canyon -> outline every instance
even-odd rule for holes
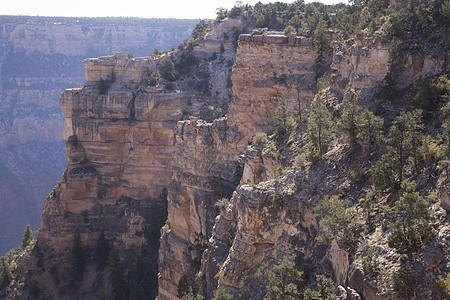
[[[320,244],[318,236],[331,230],[320,223],[315,208],[321,199],[341,195],[358,203],[364,188],[369,188],[367,171],[371,164],[372,154],[353,155],[340,141],[318,162],[295,162],[305,146],[302,138],[288,140],[285,144],[298,145],[294,154],[287,147],[276,157],[254,141],[257,136],[270,136],[276,128],[277,112],[284,98],[287,114],[298,119],[298,132],[306,132],[307,117],[319,92],[327,93],[328,105],[339,109],[349,100],[350,88],[356,90],[362,106],[372,108],[380,106],[391,119],[396,104],[378,101],[374,96],[384,84],[390,69],[390,42],[382,38],[356,37],[346,41],[333,41],[323,64],[329,71],[329,87],[320,91],[317,82],[317,48],[312,37],[273,31],[254,30],[254,24],[245,19],[231,17],[210,24],[204,37],[181,46],[178,51],[153,57],[131,57],[125,52],[83,60],[86,81],[82,87],[64,90],[59,101],[65,120],[62,135],[66,141],[67,165],[62,177],[45,200],[37,242],[40,254],[21,259],[30,265],[26,280],[33,281],[42,293],[50,299],[76,299],[80,297],[112,297],[112,287],[106,283],[108,276],[90,259],[76,290],[71,293],[62,288],[64,268],[77,235],[89,253],[95,252],[103,235],[120,257],[131,275],[142,257],[146,257],[145,298],[178,299],[192,292],[213,300],[218,289],[224,289],[232,299],[262,299],[267,292],[254,275],[263,264],[272,265],[286,257],[300,257],[309,275],[326,274],[331,277],[342,299],[382,299],[382,282],[376,282],[364,273],[360,256],[362,250],[349,247],[336,239]],[[434,224],[437,234],[414,263],[426,265],[424,280],[429,284],[435,275],[448,272],[449,245],[445,203],[448,199],[448,182],[439,187],[433,211],[442,217]],[[423,75],[433,76],[447,72],[449,64],[444,57],[435,53],[407,53],[403,71],[396,79],[397,89],[404,91]],[[376,240],[385,266],[395,269],[401,257],[386,245],[386,236],[376,230],[366,240]],[[360,182],[350,178],[349,172],[361,169]],[[155,83],[150,80],[157,71],[162,75]],[[16,281],[9,289],[21,289]]]

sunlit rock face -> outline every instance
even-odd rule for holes
[[[61,137],[64,121],[58,102],[61,94],[65,89],[81,86],[85,80],[85,71],[81,61],[88,57],[95,57],[122,51],[130,52],[137,56],[145,56],[155,48],[162,50],[167,49],[187,38],[195,25],[196,20],[185,20],[161,22],[157,20],[110,18],[58,18],[7,16],[0,16],[0,163],[2,167],[0,173],[0,254],[18,245],[25,225],[30,223],[33,229],[38,229],[43,200],[61,176],[67,163],[64,144]]]
[[[353,283],[347,288],[348,273],[355,268],[349,259],[348,249],[344,249],[333,240],[328,248],[316,244],[315,240],[319,231],[319,225],[313,213],[314,203],[321,199],[321,193],[333,193],[349,183],[331,164],[318,169],[288,173],[282,180],[272,180],[274,171],[278,166],[271,158],[264,155],[256,148],[247,146],[249,141],[258,132],[272,133],[274,126],[275,113],[280,97],[285,97],[289,113],[310,107],[316,90],[315,60],[317,55],[311,38],[296,36],[286,36],[279,33],[269,33],[265,35],[244,34],[240,36],[232,76],[234,100],[232,107],[225,119],[218,119],[210,124],[196,118],[178,123],[176,134],[177,153],[174,162],[176,167],[169,191],[169,217],[170,229],[162,234],[160,253],[159,298],[164,299],[177,299],[179,284],[195,275],[197,287],[208,299],[212,298],[218,283],[237,298],[261,299],[264,292],[253,276],[262,263],[278,261],[287,255],[298,255],[310,261],[316,269],[319,265],[332,275],[336,283],[346,287],[350,293],[357,286]],[[347,87],[351,86],[363,96],[372,94],[382,85],[389,68],[389,44],[379,40],[376,44],[358,40],[353,45],[335,44],[329,63],[334,72],[330,85],[337,97],[342,97]],[[429,61],[425,58],[416,68],[411,68],[399,77],[398,86],[404,86],[412,83],[414,79],[425,74],[435,74],[443,70],[442,61],[438,58]],[[241,174],[236,168],[242,169],[242,177],[227,206],[211,221],[219,211],[213,204],[229,193],[218,193],[214,189],[220,181],[223,192],[223,182],[237,184],[231,178]],[[376,300],[376,287],[366,284],[358,292]],[[420,61],[421,57],[412,57],[411,61]],[[279,207],[274,206],[274,201],[280,201]]]
[[[239,183],[242,176],[244,162],[240,159],[240,155],[245,153],[248,142],[256,132],[272,132],[274,125],[274,115],[280,96],[286,96],[290,112],[296,110],[300,98],[302,107],[309,107],[314,95],[314,61],[316,56],[310,39],[299,37],[290,38],[282,35],[254,36],[245,34],[240,36],[232,76],[234,100],[232,107],[226,118],[215,119],[211,124],[195,118],[178,123],[176,131],[176,153],[174,161],[175,171],[169,190],[169,198],[168,220],[171,230],[162,235],[160,253],[159,299],[177,299],[179,281],[182,277],[199,271],[201,257],[208,244],[217,211],[214,204],[223,197],[230,198],[233,191]],[[204,266],[206,279],[205,292],[211,298],[214,287],[214,276],[217,272],[217,259],[211,257],[210,265]],[[246,176],[253,177],[248,171]],[[261,222],[255,217],[255,222]]]

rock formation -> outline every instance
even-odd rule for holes
[[[177,21],[112,18],[60,18],[1,16],[0,21],[0,163],[3,167],[0,178],[0,254],[18,245],[22,231],[29,222],[33,228],[37,230],[42,207],[42,200],[60,177],[66,165],[67,161],[64,151],[64,144],[60,136],[64,121],[58,103],[61,93],[67,88],[81,86],[85,80],[83,66],[81,61],[87,57],[94,57],[121,51],[131,52],[135,55],[145,56],[155,48],[167,49],[188,37],[196,21],[192,20],[181,20]]]
[[[177,168],[169,189],[169,198],[168,221],[172,228],[161,237],[159,288],[159,298],[164,299],[176,299],[178,283],[183,276],[191,277],[199,271],[202,252],[206,247],[211,234],[216,210],[214,204],[223,197],[229,198],[239,182],[242,175],[243,162],[239,158],[256,132],[271,132],[274,127],[274,114],[280,97],[284,96],[288,99],[291,112],[297,108],[299,96],[297,87],[301,86],[300,97],[303,107],[309,107],[314,94],[312,84],[308,84],[314,76],[313,63],[316,55],[310,40],[302,37],[288,37],[281,35],[254,36],[244,34],[239,37],[239,44],[232,75],[234,99],[232,109],[225,119],[217,119],[210,123],[195,119],[178,123],[177,129],[176,148],[180,150],[175,157],[174,164]],[[212,279],[215,274],[204,274]],[[208,296],[212,296],[210,286]]]

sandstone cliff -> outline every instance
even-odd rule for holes
[[[121,255],[146,248],[148,259],[153,265],[148,281],[153,295],[157,290],[150,285],[155,284],[159,231],[167,216],[166,189],[176,189],[175,172],[181,169],[187,174],[190,165],[197,169],[197,163],[205,162],[206,152],[191,152],[195,157],[184,157],[189,148],[178,145],[174,127],[189,134],[178,122],[193,115],[211,120],[214,112],[227,108],[230,102],[230,87],[225,84],[230,75],[235,50],[231,41],[218,40],[214,35],[194,44],[192,49],[157,58],[130,58],[124,53],[84,60],[87,81],[81,89],[70,89],[63,93],[60,104],[65,116],[65,123],[62,135],[67,141],[66,145],[68,164],[62,179],[45,201],[39,236],[39,244],[49,265],[61,266],[71,246],[73,235],[78,231],[86,248],[93,249],[101,232]],[[169,91],[167,87],[170,82],[163,78],[154,86],[148,85],[148,77],[159,69],[163,75],[163,62],[172,59],[177,70],[185,72],[183,77],[177,80],[179,88]],[[47,291],[55,291],[55,283],[43,280],[49,274],[41,271],[38,282]],[[233,190],[240,176],[217,174],[218,185],[223,178],[233,184],[229,189]],[[227,26],[218,24],[216,31],[231,31],[236,22],[231,21]],[[81,285],[84,292],[94,295],[99,292],[88,285],[87,281]],[[211,228],[213,218],[208,214],[201,225]],[[207,177],[203,177],[207,185],[213,182]],[[198,180],[190,176],[185,180]],[[218,157],[223,156],[227,160],[223,153],[217,153]],[[48,296],[59,297],[49,292]],[[191,68],[186,71],[186,64]],[[206,200],[200,197],[199,202]],[[201,139],[199,147],[203,146]]]
[[[60,18],[0,16],[0,163],[3,167],[0,176],[0,254],[18,245],[24,227],[28,222],[37,230],[41,213],[42,201],[60,177],[67,162],[64,152],[64,144],[60,136],[64,120],[57,102],[61,94],[66,88],[81,86],[85,80],[83,66],[81,61],[87,57],[95,57],[121,51],[131,52],[135,55],[144,56],[152,52],[154,48],[167,49],[188,37],[196,22],[192,20],[157,20],[110,18]],[[28,207],[21,210],[17,207]]]
[[[164,299],[176,299],[178,283],[183,276],[191,283],[200,269],[200,258],[207,245],[216,213],[215,203],[223,197],[229,198],[239,182],[243,169],[243,161],[239,159],[254,134],[258,132],[272,132],[274,125],[274,113],[277,106],[279,97],[284,96],[288,99],[291,112],[296,109],[300,98],[302,107],[309,107],[314,94],[311,82],[314,77],[313,64],[316,55],[310,39],[280,35],[255,36],[242,34],[239,38],[238,49],[232,75],[234,99],[232,107],[226,118],[217,119],[210,123],[195,119],[178,123],[176,146],[180,150],[175,157],[174,165],[178,167],[169,189],[169,198],[168,221],[171,227],[170,232],[164,233],[161,240],[159,287],[159,298]],[[207,296],[211,298],[216,267],[212,265],[207,273]],[[300,96],[296,87],[301,86]]]

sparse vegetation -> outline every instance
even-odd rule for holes
[[[350,201],[343,199],[336,195],[334,195],[320,201],[314,209],[314,213],[322,226],[326,226],[330,229],[330,233],[324,233],[322,239],[328,240],[334,238],[345,246],[350,249],[355,247],[362,229],[360,220],[357,212]]]
[[[334,123],[330,114],[324,102],[324,96],[322,93],[318,93],[316,96],[312,105],[312,109],[310,115],[307,132],[308,131],[309,148],[312,156],[317,156],[321,159],[327,151],[331,145],[334,138]]]
[[[22,241],[21,248],[25,248],[26,247],[30,244],[33,239],[33,233],[31,229],[30,225],[27,225],[23,235]]]
[[[336,295],[332,292],[333,284],[334,286],[332,279],[327,277],[323,275],[317,275],[315,279],[316,279],[316,287],[315,289],[307,288],[303,294],[303,299],[308,300],[333,300],[338,299]]]
[[[298,299],[300,295],[299,287],[303,281],[303,271],[298,269],[295,263],[293,256],[286,256],[280,263],[275,265],[271,268],[266,264],[262,265],[255,274],[255,277],[263,281],[265,284],[267,291],[266,299],[275,299],[273,300],[282,299]]]
[[[416,173],[421,169],[420,158],[420,147],[424,139],[422,131],[424,127],[422,120],[422,110],[416,110],[412,112],[403,112],[397,117],[394,125],[390,128],[389,137],[385,142],[386,152],[376,164],[372,172],[372,178],[375,188],[380,192],[394,191],[398,190],[403,180],[412,174]]]
[[[258,257],[254,264],[246,257],[244,288],[253,271],[257,282],[251,288],[266,286],[266,299],[337,299],[336,293],[342,287],[335,287],[332,279],[320,274],[330,274],[334,263],[330,257],[337,241],[340,253],[348,258],[353,270],[361,267],[364,277],[380,290],[387,281],[384,296],[402,299],[419,299],[432,296],[436,299],[449,299],[449,276],[446,272],[447,256],[441,260],[442,249],[438,249],[432,271],[425,270],[424,257],[433,256],[429,244],[448,222],[444,205],[437,188],[446,189],[449,182],[450,162],[449,80],[447,74],[420,77],[413,85],[402,87],[396,81],[404,66],[407,50],[434,45],[430,36],[442,37],[445,30],[437,26],[450,18],[450,1],[398,0],[398,9],[387,0],[352,1],[352,5],[327,6],[319,3],[305,3],[300,0],[291,4],[281,3],[246,5],[238,2],[232,10],[218,9],[216,19],[239,18],[264,28],[282,30],[287,35],[299,33],[312,36],[317,57],[314,63],[316,67],[317,93],[311,105],[306,101],[301,114],[300,87],[314,71],[311,63],[311,73],[300,80],[288,71],[274,72],[264,87],[276,89],[276,98],[289,88],[287,95],[279,98],[274,120],[267,124],[257,124],[263,131],[275,124],[273,135],[259,132],[254,135],[246,150],[276,158],[260,163],[269,165],[265,171],[274,169],[273,178],[243,186],[245,192],[234,194],[230,205],[234,185],[227,162],[214,156],[214,164],[209,165],[191,157],[178,157],[179,163],[197,167],[196,173],[176,174],[171,184],[172,208],[178,206],[185,188],[192,191],[192,199],[180,205],[188,212],[194,211],[200,221],[189,225],[189,240],[182,249],[183,273],[177,285],[178,297],[184,299],[204,299],[203,292],[210,297],[211,288],[205,280],[204,268],[210,258],[203,254],[209,240],[214,239],[223,257],[214,262],[216,267],[226,259],[228,263],[238,255],[255,252]],[[144,299],[151,288],[144,280],[157,265],[146,262],[149,252],[157,253],[161,226],[164,237],[172,239],[178,231],[167,221],[167,190],[163,203],[145,216],[145,230],[132,233],[146,240],[139,255],[135,249],[112,249],[124,241],[115,237],[108,241],[103,233],[99,235],[94,249],[85,248],[77,231],[74,235],[68,262],[70,280],[81,282],[86,269],[86,261],[94,260],[100,271],[105,268],[111,295],[115,299]],[[154,50],[155,62],[159,63],[156,71],[147,71],[144,85],[165,87],[163,93],[187,89],[204,102],[180,107],[183,121],[201,103],[202,109],[197,115],[218,118],[224,116],[223,92],[217,86],[210,68],[220,63],[230,67],[233,62],[225,52],[224,44],[220,44],[220,54],[200,55],[197,46],[209,30],[209,22],[201,21],[194,30],[192,40],[185,40],[175,53]],[[343,92],[345,85],[351,86],[352,82],[337,78],[330,70],[330,39],[333,35],[343,44],[351,45],[362,35],[371,45],[363,49],[369,49],[377,43],[390,46],[389,61],[390,69],[378,94],[381,98],[373,101],[371,91],[362,85]],[[64,174],[71,179],[99,175],[92,163],[85,161],[80,168],[74,168]],[[213,299],[247,298],[240,291],[219,283]],[[2,259],[0,266],[0,287],[7,287],[14,279],[9,259]],[[293,257],[285,254],[304,250],[316,276],[306,276],[306,268],[300,268]],[[241,230],[247,230],[245,221],[265,227],[257,233],[263,238],[245,244]],[[239,134],[239,124],[221,137],[241,151],[246,142]],[[241,29],[237,27],[222,35],[236,46]],[[80,213],[84,226],[97,226],[90,211]],[[113,82],[111,78],[98,83],[100,92],[105,95]],[[79,140],[68,140],[73,154],[83,147],[81,135]],[[30,248],[32,232],[25,231],[21,249]],[[266,236],[280,223],[281,234],[274,240]],[[227,226],[212,230],[215,204],[216,220],[221,220]],[[29,281],[30,294],[41,291],[38,282]],[[210,151],[208,141],[197,139],[195,146]],[[226,72],[222,79],[228,89],[233,85]],[[177,155],[186,151],[185,145],[175,144]],[[126,210],[117,218],[133,214],[137,210]],[[266,216],[267,220],[254,220],[257,213]],[[133,203],[133,199],[125,196],[118,200]],[[290,115],[293,103],[299,114]],[[217,120],[209,128],[220,130]],[[67,213],[66,220],[80,216]],[[212,151],[203,154],[208,158],[216,154]],[[262,196],[264,201],[258,202],[251,198]],[[95,282],[102,286],[100,274]],[[238,170],[246,162],[238,161]],[[433,197],[433,208],[427,201]],[[245,139],[252,135],[245,131]],[[194,241],[192,235],[200,231]],[[430,191],[434,196],[425,197]],[[257,168],[248,172],[260,172]],[[261,260],[272,264],[260,264]]]
[[[429,212],[427,203],[419,194],[416,190],[416,186],[414,182],[409,182],[405,180],[402,184],[402,190],[403,192],[399,199],[395,203],[392,209],[390,209],[389,214],[392,219],[390,226],[392,230],[388,237],[388,242],[389,246],[396,249],[398,253],[408,255],[409,257],[421,250],[424,245],[433,237],[433,230],[430,224],[432,219]]]

